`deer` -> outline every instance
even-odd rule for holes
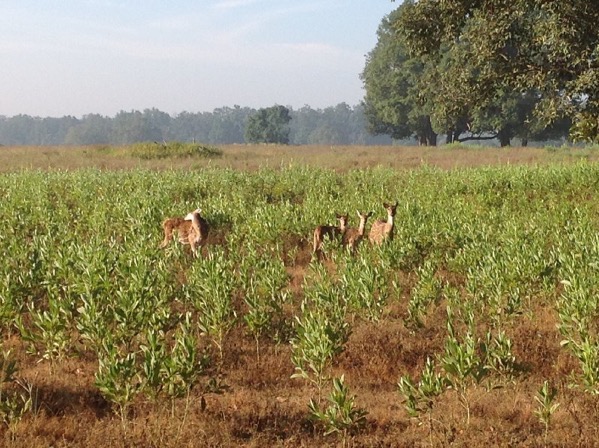
[[[357,210],[357,214],[359,218],[359,224],[358,228],[351,228],[347,229],[342,238],[342,244],[346,247],[353,253],[356,249],[362,240],[364,236],[366,223],[369,217],[372,216],[373,212],[363,213]]]
[[[398,203],[397,200],[395,204],[382,203],[387,212],[387,220],[378,220],[373,223],[369,235],[369,242],[376,245],[382,244],[385,240],[392,240],[394,232],[394,219]]]
[[[199,208],[187,214],[184,218],[180,217],[168,218],[163,221],[164,239],[159,248],[165,248],[173,238],[173,234],[177,234],[179,242],[185,245],[190,244],[193,256],[198,256],[198,247],[206,244],[209,231],[209,226],[207,222],[201,215],[202,210]]]
[[[317,254],[317,255],[321,253],[325,237],[332,240],[341,238],[342,239],[347,229],[348,215],[336,214],[336,217],[339,221],[339,226],[327,225],[320,225],[315,228],[313,235],[313,253]]]

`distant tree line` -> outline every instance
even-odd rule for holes
[[[173,116],[154,108],[141,111],[122,111],[111,117],[95,114],[85,115],[81,118],[66,116],[59,118],[19,115],[11,117],[0,116],[0,145],[117,145],[148,141],[192,141],[210,144],[227,144],[275,141],[297,145],[304,144],[346,145],[353,144],[367,145],[376,144],[392,144],[390,135],[372,136],[367,129],[363,105],[350,106],[345,103],[323,109],[313,109],[307,105],[297,110],[281,106],[256,110],[252,108],[239,106],[218,108],[210,112],[183,112]]]

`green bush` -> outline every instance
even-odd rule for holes
[[[162,143],[154,142],[144,142],[135,144],[131,146],[131,154],[142,159],[159,159],[175,157],[199,157],[212,158],[222,156],[222,150],[218,148],[211,146],[193,143],[176,142],[166,142]]]

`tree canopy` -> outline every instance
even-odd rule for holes
[[[375,134],[388,134],[397,139],[415,136],[420,142],[427,145],[436,144],[437,133],[432,130],[430,115],[432,108],[430,103],[436,95],[422,79],[424,73],[433,69],[423,58],[411,57],[403,40],[393,29],[393,25],[402,13],[402,6],[382,20],[377,33],[378,39],[377,45],[367,56],[366,64],[361,76],[366,91],[364,105],[369,131]]]
[[[245,133],[246,141],[250,143],[274,143],[289,144],[289,122],[291,121],[290,110],[284,106],[276,105],[275,106],[260,109],[256,112],[248,117]]]
[[[362,77],[366,91],[364,106],[369,130],[375,134],[387,133],[399,139],[414,135],[421,144],[436,144],[437,133],[445,133],[447,142],[481,139],[497,139],[503,147],[516,137],[525,145],[530,139],[543,140],[567,135],[571,119],[592,113],[590,101],[594,94],[591,89],[570,94],[570,104],[566,104],[565,82],[546,85],[553,69],[544,64],[532,67],[532,62],[518,60],[524,57],[520,48],[532,45],[528,40],[541,38],[529,30],[538,14],[534,13],[534,2],[514,2],[518,7],[499,1],[405,0],[398,8],[381,21],[376,47],[368,55]],[[572,128],[573,134],[580,133],[578,128]],[[561,80],[560,76],[555,75],[550,79]],[[544,69],[549,73],[541,78]],[[548,33],[544,38],[553,39]]]
[[[436,109],[456,110],[464,107],[476,113],[493,108],[504,97],[522,96],[532,103],[533,115],[529,121],[539,129],[562,118],[572,119],[571,135],[573,139],[599,140],[599,2],[584,0],[421,0],[404,2],[402,13],[394,16],[392,27],[410,55],[438,65],[446,63],[446,69],[436,73],[436,83],[442,93],[436,99]]]

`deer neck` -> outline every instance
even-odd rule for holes
[[[363,219],[361,219],[359,225],[358,232],[360,236],[364,236],[365,226],[366,221]]]
[[[394,224],[394,216],[390,214],[388,214],[387,225],[387,227],[392,228]]]
[[[194,212],[191,219],[192,225],[199,234],[201,224],[200,222],[200,218],[199,214],[195,213]]]

